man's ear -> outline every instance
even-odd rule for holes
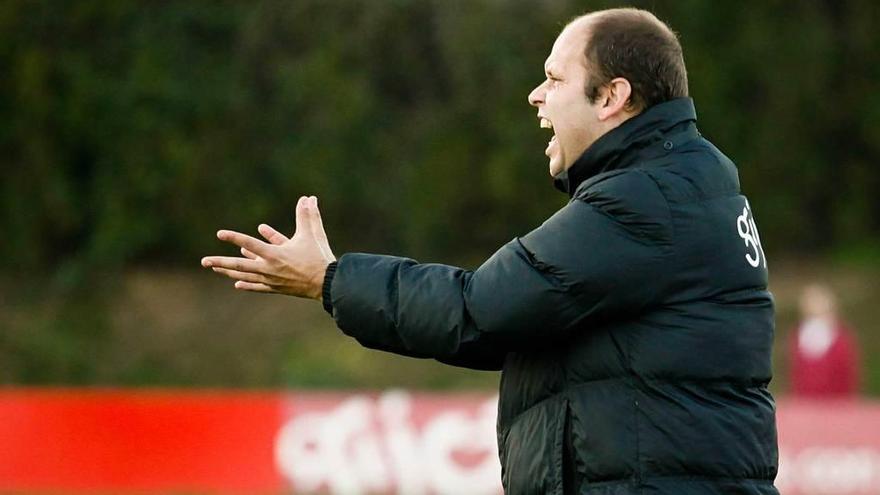
[[[612,80],[602,88],[602,94],[600,98],[601,105],[598,110],[598,117],[600,121],[604,121],[615,116],[629,111],[629,104],[632,91],[631,85],[627,79],[618,77]]]

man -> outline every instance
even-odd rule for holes
[[[801,295],[799,303],[802,319],[791,336],[788,343],[791,392],[795,397],[815,399],[851,399],[857,397],[860,382],[859,351],[855,334],[842,320],[838,313],[836,297],[829,287],[819,283],[812,283],[805,287]]]
[[[322,228],[315,197],[299,198],[296,233],[291,240],[264,224],[258,228],[268,243],[235,232],[221,231],[218,237],[242,247],[245,258],[208,257],[202,263],[237,280],[236,288],[320,298],[341,329],[367,347],[478,369],[502,370],[497,430],[504,488],[508,494],[776,494],[777,451],[773,399],[768,391],[773,324],[773,303],[767,287],[766,261],[749,204],[741,194],[734,164],[698,134],[680,46],[671,30],[647,11],[616,9],[589,14],[572,21],[558,37],[545,64],[546,79],[528,95],[542,125],[555,132],[546,150],[555,184],[570,196],[570,202],[534,231],[505,245],[475,271],[380,255],[346,254],[336,262]]]

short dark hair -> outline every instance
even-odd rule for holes
[[[639,112],[656,104],[676,98],[688,96],[687,75],[681,46],[675,33],[665,24],[648,11],[631,8],[622,8],[596,12],[588,15],[590,20],[585,49],[585,58],[588,75],[585,91],[588,98],[592,104],[599,96],[599,89],[615,78],[620,77],[628,80],[633,90],[627,106]]]

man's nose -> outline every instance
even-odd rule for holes
[[[528,96],[529,104],[536,107],[543,103],[544,97],[543,83],[532,90]]]

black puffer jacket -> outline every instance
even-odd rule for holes
[[[480,369],[503,369],[497,427],[504,486],[509,495],[576,493],[602,495],[645,494],[776,494],[777,449],[773,399],[768,391],[773,335],[773,300],[767,289],[766,261],[749,204],[741,194],[734,164],[697,133],[692,100],[678,99],[655,106],[597,140],[557,183],[572,196],[570,202],[534,231],[505,245],[475,271],[393,257],[346,253],[325,279],[325,302],[342,330],[368,347]]]

